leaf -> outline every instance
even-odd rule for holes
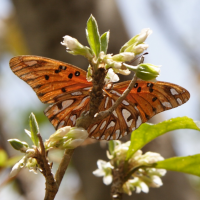
[[[136,45],[137,43],[136,39],[138,38],[139,34],[133,37],[121,47],[120,52],[120,53],[125,52],[125,51],[128,47]]]
[[[102,51],[106,54],[107,53],[108,45],[109,41],[110,31],[106,32],[105,33],[101,35],[101,51]]]
[[[187,117],[176,117],[178,118],[173,118],[154,125],[152,124],[145,123],[140,126],[139,128],[132,132],[131,139],[131,143],[129,147],[129,149],[127,153],[127,157],[126,160],[127,160],[139,149],[140,149],[149,142],[156,138],[157,137],[170,131],[180,129],[194,129],[200,131],[200,129],[195,122],[191,119]]]
[[[0,167],[3,167],[4,166],[6,161],[7,161],[8,157],[7,153],[2,149],[0,149]]]
[[[36,120],[35,116],[32,112],[29,118],[29,123],[31,131],[31,138],[34,144],[34,145],[38,146],[39,144],[39,140],[37,134],[38,132],[39,134],[39,129],[38,124]]]
[[[182,157],[175,157],[171,158],[161,161],[157,162],[155,166],[155,168],[159,168],[174,171],[181,172],[195,175],[200,176],[200,154],[195,154],[197,155]]]
[[[97,58],[101,50],[100,47],[100,37],[98,29],[98,26],[96,21],[94,17],[91,15],[87,22],[87,26],[86,33],[88,42],[91,48],[91,49],[96,56]]]
[[[115,147],[115,141],[111,140],[109,142],[109,153],[112,155],[113,152]]]

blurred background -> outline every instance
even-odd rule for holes
[[[17,138],[31,143],[24,132],[24,128],[29,129],[28,122],[29,113],[34,112],[39,122],[41,134],[44,139],[55,132],[53,127],[42,112],[47,106],[41,103],[34,92],[28,85],[13,74],[9,66],[10,58],[17,55],[36,55],[48,57],[73,64],[87,70],[88,63],[84,58],[67,54],[64,46],[60,44],[64,35],[69,35],[78,39],[82,44],[87,45],[85,33],[86,21],[92,13],[98,22],[100,33],[110,30],[111,34],[108,53],[118,53],[119,49],[125,42],[144,28],[151,28],[154,32],[147,40],[149,54],[144,61],[161,66],[161,74],[158,80],[170,82],[183,86],[190,92],[191,96],[189,102],[175,109],[157,115],[150,121],[155,123],[178,116],[187,116],[200,121],[200,111],[199,106],[200,64],[200,4],[199,0],[158,0],[84,0],[80,1],[76,0],[61,0],[57,1],[51,0],[36,0],[32,1],[10,0],[0,0],[0,164],[3,159],[20,156],[17,151],[13,150],[6,140],[10,138]],[[94,177],[92,173],[96,168],[96,160],[101,159],[106,160],[106,145],[102,145],[98,142],[93,144],[76,149],[71,165],[66,174],[56,198],[60,200],[96,200],[109,199],[110,187],[103,185],[102,179]],[[124,200],[133,199],[142,200],[146,199],[175,200],[200,200],[200,179],[196,177],[169,171],[163,179],[164,185],[158,189],[150,189],[150,194],[139,194],[131,196],[124,195]],[[0,166],[0,199],[32,200],[44,198],[44,179],[41,174],[35,175],[27,170],[22,170],[15,180],[10,180],[8,176],[11,168]],[[182,156],[200,153],[200,135],[198,131],[180,130],[160,137],[145,147],[144,151],[149,150],[159,152],[166,158],[177,155]],[[56,162],[61,158],[62,152],[54,151],[50,157]],[[58,165],[54,164],[55,170]]]

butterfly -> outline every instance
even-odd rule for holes
[[[81,113],[89,111],[90,92],[92,88],[92,83],[86,80],[86,71],[70,64],[48,58],[36,56],[19,56],[15,57],[10,60],[10,66],[13,72],[20,78],[30,85],[35,92],[42,103],[50,104],[44,112],[44,113],[55,128],[56,129],[66,126],[74,126],[77,118],[81,115]],[[138,80],[131,91],[118,107],[109,116],[97,123],[90,125],[88,129],[89,137],[101,140],[114,140],[119,139],[136,129],[143,123],[147,121],[155,115],[163,111],[171,109],[181,105],[189,100],[190,96],[189,92],[182,87],[171,83],[163,82],[154,82]],[[111,107],[129,85],[130,81],[120,82],[122,83],[113,84],[112,88],[108,89],[104,88],[104,97],[99,107],[99,112],[106,110]]]

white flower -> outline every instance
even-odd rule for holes
[[[136,191],[136,193],[140,193],[141,191],[145,193],[148,193],[149,192],[149,188],[146,183],[145,183],[142,181],[137,177],[133,178],[135,179],[130,179],[124,183],[123,187],[123,191],[129,195],[133,194],[132,193],[132,191]]]
[[[105,78],[105,83],[107,84],[111,82],[118,82],[119,80],[119,78],[117,74],[115,73],[114,72],[112,68],[110,68],[107,73],[106,77]]]
[[[120,62],[128,62],[134,59],[132,58],[135,58],[135,54],[132,52],[122,52],[124,53],[117,54],[112,57],[112,60]]]
[[[165,159],[158,153],[152,152],[148,152],[146,153],[140,157],[139,163],[142,165],[147,165],[155,163],[159,161],[161,161]]]
[[[70,129],[70,130],[63,138],[64,141],[63,146],[65,148],[73,149],[79,146],[80,146],[81,143],[85,141],[85,140],[88,136],[89,135],[87,131],[83,128],[80,128],[74,127]]]
[[[74,38],[68,35],[67,35],[62,38],[64,38],[63,42],[60,43],[65,46],[66,46],[66,48],[72,51],[76,50],[78,48],[83,48],[83,45],[80,44],[77,39]]]
[[[144,28],[146,29],[142,29],[141,32],[137,38],[138,45],[139,44],[140,44],[144,42],[150,34],[152,34],[153,31],[149,28]]]
[[[24,156],[21,160],[14,165],[10,173],[10,176],[11,178],[17,175],[22,168],[24,167],[24,162],[23,164],[24,160]]]
[[[97,169],[94,171],[93,172],[94,175],[98,177],[104,176],[103,177],[103,182],[106,186],[107,185],[111,184],[112,180],[112,172],[113,166],[109,163],[111,162],[107,162],[102,160],[98,160],[97,163],[98,169]]]
[[[150,46],[147,44],[140,44],[138,45],[133,47],[131,51],[135,53],[136,54],[140,54],[144,52],[142,51],[144,51]]]

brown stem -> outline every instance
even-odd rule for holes
[[[111,114],[117,107],[126,97],[130,92],[134,86],[137,80],[137,77],[134,73],[134,76],[129,85],[125,91],[123,93],[117,100],[113,105],[113,106],[108,109],[108,110],[100,112],[94,119],[92,123],[96,123],[101,120],[105,118]]]
[[[124,182],[123,181],[123,167],[119,168],[115,168],[112,170],[113,176],[113,181],[111,187],[111,196],[112,200],[121,200],[122,198],[123,193],[122,191],[122,187]]]
[[[51,171],[51,168],[46,157],[46,154],[42,138],[40,134],[38,132],[38,136],[40,143],[40,152],[37,147],[36,150],[35,157],[37,161],[39,166],[40,166],[41,172],[44,176],[46,180],[46,191],[44,200],[53,200],[58,190],[58,189],[57,185],[54,179],[54,177]]]
[[[74,149],[66,149],[64,153],[64,155],[60,163],[57,171],[55,175],[55,179],[58,187],[59,187],[63,177],[67,168],[69,164],[74,151]]]
[[[91,92],[90,93],[90,108],[89,113],[78,118],[76,122],[76,127],[81,127],[87,130],[87,128],[93,123],[94,115],[99,112],[98,111],[99,105],[100,105],[103,98],[103,90],[105,83],[104,79],[105,79],[106,74],[106,70],[105,69],[100,67],[95,72],[94,70],[93,79],[93,87]]]

